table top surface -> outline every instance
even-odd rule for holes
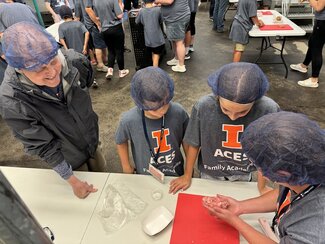
[[[293,28],[293,30],[267,30],[261,31],[258,27],[254,25],[252,29],[252,30],[249,31],[249,35],[252,37],[265,37],[280,36],[284,37],[291,36],[304,36],[306,33],[303,29],[287,18],[278,12],[274,10],[258,10],[258,13],[261,13],[263,11],[268,11],[272,12],[272,15],[262,15],[257,18],[261,19],[264,23],[265,25],[286,24],[287,24]],[[274,17],[275,16],[281,16],[283,22],[279,23],[274,23],[273,19]]]
[[[143,232],[141,223],[152,210],[160,206],[165,206],[174,216],[175,212],[177,199],[177,194],[173,195],[168,193],[169,187],[169,183],[174,177],[166,177],[165,183],[162,184],[150,176],[144,175],[135,175],[107,173],[75,172],[76,176],[98,188],[98,192],[91,194],[85,199],[82,200],[75,197],[72,192],[71,187],[64,181],[52,170],[9,167],[0,167],[1,170],[13,186],[29,208],[42,227],[48,226],[54,232],[55,238],[55,244],[68,244],[81,243],[85,244],[102,243],[110,243],[129,244],[131,239],[133,244],[142,244],[147,243],[162,244],[169,243],[172,230],[172,223],[168,225],[166,229],[154,236],[149,236]],[[143,212],[137,216],[137,218],[127,223],[119,230],[109,234],[106,233],[100,220],[99,213],[102,209],[106,193],[106,189],[108,185],[114,186],[122,184],[147,204]],[[191,187],[183,193],[202,195],[211,195],[219,194],[228,195],[238,199],[244,199],[257,196],[258,194],[256,182],[226,182],[193,178]],[[265,217],[271,221],[273,214],[252,214],[242,216],[247,222],[257,228],[259,228],[257,217]],[[162,192],[162,198],[159,200],[154,200],[152,196],[155,190]],[[241,238],[241,243],[246,243],[242,237]]]

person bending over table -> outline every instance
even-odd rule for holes
[[[23,143],[26,152],[32,155],[37,155],[41,158],[63,178],[70,184],[75,195],[80,198],[85,198],[91,193],[97,191],[92,185],[80,180],[73,174],[73,170],[107,171],[106,162],[97,149],[99,140],[98,131],[98,118],[92,107],[90,96],[88,91],[79,86],[79,72],[71,63],[71,56],[64,56],[53,37],[40,26],[29,22],[19,22],[5,30],[2,40],[4,54],[8,63],[4,79],[0,87],[0,114],[11,129],[15,137]]]
[[[266,178],[278,183],[280,187],[261,196],[241,201],[225,196],[217,195],[215,205],[205,205],[212,214],[236,228],[250,244],[262,244],[276,243],[258,231],[241,219],[238,215],[253,213],[259,213],[276,211],[273,223],[274,230],[279,234],[279,243],[314,243],[324,243],[325,237],[324,227],[325,223],[325,138],[325,132],[314,122],[308,119],[305,115],[288,112],[280,112],[264,116],[250,124],[243,134],[241,141],[243,150],[249,159]]]
[[[185,174],[171,182],[171,192],[175,193],[179,190],[185,190],[190,186],[191,182],[193,168],[198,155],[198,166],[201,178],[229,181],[251,181],[252,177],[251,172],[256,170],[254,167],[248,168],[249,163],[248,159],[241,149],[240,138],[242,133],[251,122],[266,114],[279,111],[279,105],[268,97],[264,96],[268,89],[269,85],[267,78],[261,69],[255,64],[240,62],[225,65],[209,76],[208,83],[211,88],[213,93],[200,98],[198,102],[193,106],[189,122],[184,138],[184,143],[188,144],[189,148],[186,157]],[[264,180],[260,177],[258,180],[259,191],[264,194],[267,190],[264,185]]]
[[[305,59],[303,63],[295,64],[291,64],[290,67],[293,70],[303,73],[307,73],[308,65],[312,62],[312,73],[311,77],[305,80],[298,81],[298,85],[305,87],[316,88],[319,86],[319,82],[318,77],[323,63],[322,52],[325,42],[325,0],[310,0],[309,2],[311,6],[315,11],[315,22],[312,33],[309,40],[308,44],[308,48]]]

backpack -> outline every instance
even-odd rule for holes
[[[64,55],[67,61],[71,62],[71,63],[79,72],[80,76],[79,80],[81,89],[82,88],[89,87],[93,84],[94,80],[94,72],[91,63],[88,58],[84,55],[72,49],[67,50],[63,48],[60,49]]]

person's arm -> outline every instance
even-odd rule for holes
[[[318,12],[322,11],[325,7],[325,0],[309,0],[309,3],[312,8],[316,11]]]
[[[64,39],[59,39],[59,41],[63,46],[65,49],[69,49],[68,48]]]
[[[185,170],[184,175],[181,176],[171,181],[170,184],[169,193],[175,194],[176,193],[180,190],[185,190],[189,188],[191,184],[191,182],[194,166],[199,150],[199,148],[194,146],[188,145],[186,150],[184,147],[184,152],[187,151],[186,154],[186,159]]]
[[[118,0],[118,2],[114,1],[114,10],[115,14],[118,19],[122,19],[124,14],[123,12],[124,10],[124,5],[122,0]]]
[[[215,204],[211,205],[205,204],[204,205],[209,211],[213,215],[219,219],[225,221],[239,231],[242,236],[251,244],[260,244],[258,243],[272,244],[277,243],[272,240],[263,234],[256,230],[240,218],[239,215],[243,214],[252,213],[259,213],[273,211],[276,209],[276,203],[278,195],[278,191],[274,190],[256,198],[253,198],[241,201],[238,201],[230,197],[219,195],[217,195],[217,200],[221,204]]]
[[[95,24],[100,31],[101,29],[101,24],[99,19],[96,15],[94,11],[91,7],[86,7],[85,10],[87,14],[88,14],[90,18]]]
[[[175,1],[173,0],[155,0],[154,3],[158,5],[170,5]]]
[[[128,146],[128,142],[126,142],[122,144],[117,144],[117,150],[120,160],[123,171],[123,173],[133,174],[134,173],[134,169],[129,162],[129,155]]]
[[[87,32],[89,31],[85,32],[85,37],[83,49],[82,53],[85,55],[87,54],[88,47],[89,37],[89,32]]]
[[[274,188],[272,188],[268,186],[267,185],[267,180],[265,179],[260,171],[258,171],[257,174],[257,185],[260,195],[262,195],[272,190]]]
[[[254,17],[251,17],[252,22],[258,27],[263,27],[264,26],[264,22],[261,20],[257,18],[259,17],[255,16],[252,16]]]
[[[59,22],[60,20],[59,16],[55,13],[51,6],[49,2],[45,2],[45,6],[46,8],[50,13],[55,23]]]

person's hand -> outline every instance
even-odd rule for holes
[[[258,19],[259,23],[258,27],[263,27],[265,25],[263,21],[259,19],[259,21]]]
[[[239,217],[240,213],[240,202],[230,197],[219,195],[217,195],[214,200],[207,201],[206,199],[205,202],[203,197],[203,205],[210,213],[212,215],[219,219],[224,221],[232,225],[233,221]]]
[[[232,213],[237,216],[241,214],[240,203],[241,202],[236,200],[236,199],[226,196],[220,195],[218,194],[215,198],[215,203],[218,203],[216,204],[204,204],[205,208],[206,206],[210,212],[210,213],[214,215],[215,213],[214,209],[226,209]]]
[[[87,55],[87,48],[83,48],[82,53],[82,54]]]
[[[86,182],[81,181],[76,177],[73,175],[66,181],[68,181],[72,188],[75,195],[79,198],[83,199],[87,197],[90,193],[97,192],[97,189],[92,186],[94,185],[90,184],[90,185]]]
[[[189,188],[191,184],[191,177],[190,177],[183,175],[173,180],[170,183],[169,193],[175,194],[176,193],[180,190],[185,190]]]

